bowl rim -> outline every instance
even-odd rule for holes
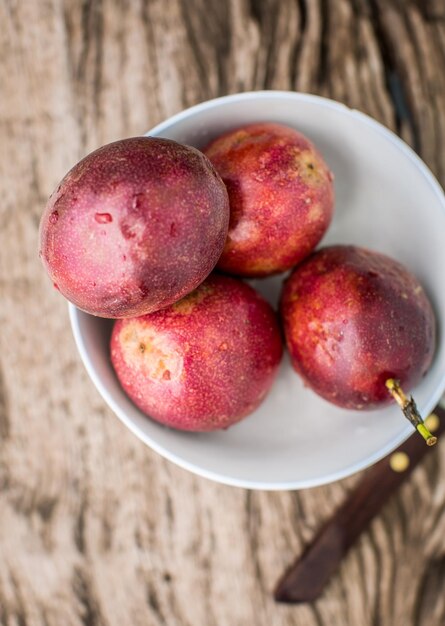
[[[69,316],[74,339],[82,361],[90,378],[105,402],[130,431],[144,443],[160,455],[183,469],[197,475],[225,485],[254,490],[273,491],[286,491],[310,488],[325,485],[347,477],[367,468],[385,457],[407,439],[414,431],[408,422],[403,430],[383,447],[359,461],[351,464],[335,472],[311,479],[269,482],[239,479],[206,469],[173,453],[139,428],[136,424],[113,399],[92,364],[80,327],[79,315],[82,311],[72,304],[68,302]],[[148,131],[144,136],[157,136],[173,125],[203,111],[229,103],[250,100],[274,99],[279,100],[284,99],[318,104],[344,114],[355,117],[383,136],[401,150],[414,164],[427,181],[437,197],[445,214],[445,195],[438,181],[424,162],[407,143],[384,125],[363,112],[331,99],[313,94],[281,90],[263,90],[237,93],[211,99],[185,109],[161,122]],[[445,389],[445,370],[439,384],[427,405],[427,414],[437,405]]]

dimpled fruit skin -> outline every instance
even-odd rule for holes
[[[285,284],[282,295],[281,310],[287,343],[294,368],[314,391],[329,401],[342,407],[353,409],[377,408],[392,401],[384,383],[389,378],[399,379],[406,391],[412,388],[426,372],[432,362],[435,340],[435,319],[430,303],[417,279],[396,261],[379,253],[352,246],[333,246],[319,250],[297,267]]]
[[[249,286],[236,279],[214,274],[193,292],[172,306],[152,314],[132,319],[119,320],[115,323],[111,340],[111,360],[124,391],[144,413],[161,423],[180,430],[197,431],[210,431],[225,428],[237,422],[257,408],[269,390],[276,376],[282,355],[282,340],[275,313],[267,302]]]
[[[106,145],[84,158],[67,174],[48,202],[40,226],[40,254],[47,271],[62,294],[79,308],[97,316],[118,318],[145,314],[170,304],[196,288],[213,269],[222,251],[227,233],[229,214],[228,196],[223,183],[206,157],[196,149],[163,139],[147,137],[135,137]]]
[[[272,123],[258,123],[239,128],[217,138],[204,150],[227,186],[230,202],[230,221],[228,237],[218,267],[230,273],[247,277],[264,276],[286,270],[294,266],[307,256],[322,238],[332,218],[334,200],[333,177],[326,164],[311,142],[300,133],[289,127]]]

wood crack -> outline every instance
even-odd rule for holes
[[[263,24],[260,24],[261,30],[265,31],[265,40],[264,45],[266,49],[264,80],[263,85],[265,89],[270,89],[272,85],[273,81],[275,66],[275,58],[276,56],[274,47],[275,45],[275,34],[277,30],[278,15],[279,7],[275,1],[274,3],[270,4],[268,8],[267,14],[263,19]]]
[[[146,588],[146,593],[147,603],[151,611],[155,614],[158,619],[160,624],[167,624],[166,619],[161,609],[160,603],[155,589],[151,583],[147,583]]]
[[[86,513],[88,506],[87,495],[83,494],[80,501],[79,505],[79,509],[75,520],[73,537],[75,546],[80,554],[85,555],[86,553],[85,525]]]
[[[194,27],[190,14],[193,9],[186,3],[181,3],[181,10],[184,23],[188,37],[188,41],[193,55],[193,59],[196,65],[200,82],[206,94],[210,93],[210,87],[208,79],[208,73],[205,66],[202,53]]]
[[[320,42],[320,48],[319,67],[317,81],[319,87],[329,82],[329,25],[330,21],[329,16],[329,0],[320,0],[321,25]]]
[[[370,0],[370,10],[371,24],[375,32],[375,39],[379,48],[383,64],[385,83],[386,89],[392,103],[395,116],[396,132],[400,135],[404,122],[409,126],[414,142],[414,150],[420,151],[420,139],[418,130],[415,123],[415,118],[407,99],[406,89],[402,75],[399,70],[396,57],[393,51],[393,36],[388,33],[381,15],[381,10],[377,0]]]
[[[314,603],[310,605],[309,605],[311,612],[315,622],[316,626],[325,626],[326,624],[325,620],[324,620],[320,610],[319,607],[319,603]]]
[[[79,603],[79,617],[83,626],[107,626],[101,613],[99,602],[93,590],[92,582],[89,578],[84,569],[80,567],[75,567],[72,580],[72,589]]]
[[[291,56],[290,66],[291,70],[290,83],[293,89],[298,83],[298,62],[303,45],[306,32],[307,18],[307,13],[306,0],[296,0],[296,4],[299,12],[299,35],[296,39]]]
[[[424,569],[418,593],[416,595],[416,601],[413,613],[413,626],[426,626],[432,623],[440,615],[444,618],[445,612],[445,598],[443,592],[445,585],[445,556],[438,559],[433,559],[427,563]],[[443,623],[441,619],[439,623]]]
[[[4,375],[2,370],[0,367],[0,444],[4,443],[10,437],[11,426],[9,414],[9,401],[8,394],[5,383],[4,379]]]

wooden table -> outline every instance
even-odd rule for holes
[[[162,459],[132,436],[103,403],[82,367],[70,331],[65,300],[51,286],[37,258],[37,225],[46,199],[64,173],[83,155],[106,142],[143,133],[160,120],[196,102],[227,93],[264,88],[298,90],[326,95],[366,112],[400,134],[422,156],[443,184],[445,178],[445,5],[443,1],[325,0],[186,0],[115,1],[1,0],[0,7],[1,326],[0,491],[0,626],[333,626],[443,626],[445,622],[445,443],[417,471],[354,548],[319,602],[296,607],[276,605],[270,595],[277,578],[356,483],[356,477],[325,487],[294,493],[253,492],[221,486],[193,476]]]

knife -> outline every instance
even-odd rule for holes
[[[411,473],[427,454],[434,454],[433,449],[427,446],[415,431],[407,440],[392,453],[371,467],[347,499],[321,529],[303,553],[285,573],[277,584],[274,594],[276,602],[293,603],[303,603],[312,602],[317,599],[349,550],[374,517],[378,514],[391,495],[405,482]],[[427,426],[438,436],[445,431],[445,410],[439,404],[427,420]]]

